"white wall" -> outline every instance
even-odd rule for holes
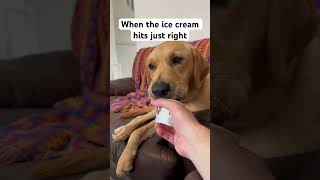
[[[112,8],[110,8],[110,79],[112,80],[116,79],[121,78],[121,68],[118,64],[117,53],[115,36],[115,32],[114,17],[114,9]],[[113,7],[113,1],[110,1],[110,7]]]
[[[70,36],[71,20],[75,3],[75,0],[4,0],[0,0],[0,58],[11,58],[36,53],[40,53],[63,49],[71,49]]]
[[[0,58],[8,58],[20,56],[27,54],[32,53],[37,50],[37,42],[35,36],[36,36],[35,31],[35,9],[29,1],[17,0],[1,0],[0,3]]]
[[[110,35],[111,43],[115,40],[114,48],[111,44],[110,54],[111,62],[114,62],[110,66],[111,80],[115,79],[128,77],[132,77],[132,68],[137,49],[136,47],[136,43],[131,41],[130,35],[130,31],[120,31],[119,29],[118,20],[121,18],[134,18],[134,13],[131,8],[131,4],[127,5],[127,0],[111,0],[111,13],[112,19],[110,22]],[[116,57],[113,55],[116,54]]]
[[[191,31],[190,36],[190,40],[195,40],[210,37],[210,0],[135,0],[134,4],[135,10],[135,17],[138,18],[203,18],[203,30],[197,31]],[[160,42],[137,42],[137,49],[144,47],[154,46]]]
[[[35,0],[36,14],[37,28],[38,40],[39,52],[44,52],[56,50],[67,49],[71,49],[71,25],[73,12],[76,0]]]

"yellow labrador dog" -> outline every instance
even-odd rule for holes
[[[148,93],[151,99],[164,98],[177,100],[185,104],[188,109],[193,112],[210,109],[210,68],[206,61],[203,58],[199,51],[190,44],[186,42],[171,41],[162,43],[153,50],[147,59],[145,64],[147,73],[148,85],[149,83]],[[122,153],[117,165],[116,173],[118,176],[122,176],[127,172],[131,170],[133,161],[137,153],[138,148],[141,143],[148,138],[154,135],[155,131],[154,127],[155,123],[154,119],[156,115],[156,110],[152,109],[151,111],[143,115],[138,116],[132,120],[127,124],[116,129],[113,134],[112,137],[115,142],[123,141],[129,138],[127,145]],[[150,121],[145,126],[138,127],[148,121]]]

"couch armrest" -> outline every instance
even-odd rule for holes
[[[4,60],[0,61],[0,107],[50,107],[57,101],[61,100],[67,97],[80,95],[81,91],[80,84],[80,65],[78,61],[71,50],[66,50],[62,51],[58,51],[47,53],[26,56],[18,58]]]
[[[214,117],[212,117],[211,112],[210,110],[204,110],[202,111],[194,112],[195,117],[196,117],[201,124],[211,129],[211,131],[222,134],[225,137],[237,143],[239,142],[239,139],[238,135],[227,129],[221,126],[216,125],[214,121]]]
[[[124,96],[131,92],[133,92],[135,91],[135,87],[133,78],[122,78],[124,79],[112,80],[110,82],[110,96]]]

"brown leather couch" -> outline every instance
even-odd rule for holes
[[[138,151],[137,157],[134,162],[134,169],[128,174],[125,177],[119,178],[116,176],[115,171],[117,162],[121,154],[125,147],[126,142],[114,143],[110,139],[111,145],[111,150],[110,173],[111,178],[116,179],[148,179],[159,180],[182,179],[201,179],[199,175],[195,170],[195,168],[192,163],[188,160],[178,155],[174,149],[175,148],[163,139],[156,135],[151,138],[146,140],[141,146]],[[127,93],[135,91],[133,78],[127,78],[125,79],[114,80],[110,82],[110,89],[111,101],[116,98],[118,98],[121,96],[125,96]],[[111,113],[110,118],[110,134],[118,127],[124,125],[132,119],[121,119],[117,113]],[[210,125],[210,111],[203,111],[203,112],[194,113],[202,123],[206,125]]]

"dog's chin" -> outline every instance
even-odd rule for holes
[[[184,98],[180,96],[175,96],[172,98],[171,99],[178,101],[182,103],[184,102]]]

